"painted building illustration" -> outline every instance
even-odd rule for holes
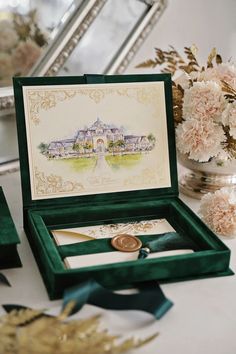
[[[109,153],[114,154],[121,153],[130,153],[150,151],[155,147],[155,138],[152,134],[139,136],[135,135],[125,135],[124,129],[121,127],[119,128],[112,124],[104,124],[101,119],[97,118],[95,122],[90,127],[86,127],[78,130],[74,138],[52,141],[47,145],[46,154],[50,157],[66,157],[81,156],[100,153]]]

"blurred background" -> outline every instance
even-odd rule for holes
[[[139,63],[155,57],[155,47],[165,50],[171,45],[182,54],[185,46],[195,45],[199,48],[198,56],[199,62],[204,64],[211,49],[216,46],[224,61],[231,59],[235,62],[236,54],[236,23],[235,19],[236,7],[236,0],[145,0],[76,0],[8,0],[0,0],[0,174],[18,167],[18,153],[12,89],[12,76],[17,75],[23,76],[81,75],[85,73],[151,73],[158,72],[159,68],[135,68]]]

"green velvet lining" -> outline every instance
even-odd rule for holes
[[[110,204],[101,205],[99,204],[88,204],[85,206],[79,204],[60,208],[34,209],[35,212],[39,212],[47,226],[51,229],[69,227],[73,227],[102,224],[106,222],[106,224],[123,221],[124,222],[129,221],[142,220],[144,216],[146,219],[157,218],[161,218],[169,214],[169,209],[171,204],[167,200],[145,201],[139,203],[133,200],[125,203],[117,202]]]
[[[64,289],[88,278],[93,278],[105,286],[111,288],[122,287],[134,282],[156,279],[161,281],[178,280],[190,277],[194,278],[205,275],[223,273],[228,275],[230,251],[185,204],[177,198],[167,198],[158,200],[127,204],[116,203],[100,207],[96,205],[88,205],[86,209],[78,205],[65,208],[30,210],[26,216],[26,229],[51,299],[61,296]],[[57,247],[50,235],[50,230],[68,227],[74,227],[107,223],[124,222],[138,220],[152,219],[155,218],[166,218],[179,234],[190,239],[196,245],[197,253],[153,259],[141,260],[105,265],[86,267],[79,269],[66,269],[63,262],[63,258],[75,253],[76,245]],[[88,241],[86,246],[88,254],[89,248],[93,241]],[[104,249],[109,246],[106,239]]]
[[[55,244],[51,238],[48,230],[43,220],[39,214],[33,214],[33,230],[36,237],[38,236],[36,235],[41,235],[40,239],[39,240],[42,252],[47,256],[48,256],[48,262],[50,263],[51,267],[54,271],[58,271],[63,270],[64,266],[59,255],[59,254],[56,249]],[[49,253],[47,252],[49,249]]]

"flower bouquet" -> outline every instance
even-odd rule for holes
[[[227,184],[235,183],[236,176],[230,177],[225,182],[225,176],[231,176],[236,172],[236,66],[231,61],[223,63],[221,57],[214,47],[209,55],[205,66],[201,66],[196,58],[197,52],[197,48],[194,46],[184,48],[186,59],[184,58],[172,47],[167,52],[156,48],[156,57],[138,65],[138,67],[153,67],[160,66],[162,72],[170,72],[174,77],[178,76],[173,82],[173,102],[174,116],[176,128],[176,145],[180,163],[186,167],[198,172],[198,176],[195,175],[193,182],[193,175],[188,175],[188,183],[194,183],[190,188],[195,190],[199,189],[203,190],[202,179],[210,180],[215,186],[210,186],[204,193],[221,187]],[[222,174],[224,181],[215,180],[215,174]]]
[[[47,42],[46,34],[42,32],[37,23],[37,14],[36,10],[32,10],[26,15],[21,15],[15,12],[13,15],[12,21],[6,20],[1,20],[0,23],[0,86],[6,86],[11,85],[12,76],[27,75],[29,71],[35,63],[41,54],[42,48]]]

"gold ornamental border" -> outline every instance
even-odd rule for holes
[[[118,88],[117,87],[111,88],[84,88],[70,89],[72,88],[64,89],[27,89],[27,99],[29,106],[29,113],[30,119],[36,125],[40,123],[40,111],[43,110],[47,111],[55,107],[59,103],[73,98],[77,95],[87,96],[97,104],[101,102],[107,95],[115,94],[126,97],[134,99],[138,102],[142,104],[149,104],[155,102],[160,92],[158,88],[152,85],[149,87],[140,87],[138,86]]]
[[[125,82],[124,84],[111,86],[107,87],[103,85],[99,87],[93,85],[89,86],[83,85],[83,87],[64,87],[60,88],[56,87],[52,89],[48,87],[27,88],[25,94],[28,109],[28,126],[30,130],[30,124],[39,125],[42,118],[40,116],[42,111],[46,111],[51,110],[61,103],[72,99],[78,95],[88,97],[93,103],[98,104],[109,95],[116,95],[136,100],[140,104],[148,105],[158,102],[158,98],[160,94],[160,86],[152,85],[147,85],[147,83],[136,83],[131,86]],[[32,172],[33,182],[32,186],[36,198],[42,198],[45,196],[73,195],[77,194],[82,195],[87,195],[85,185],[76,181],[65,180],[62,176],[51,173],[51,175],[41,171],[32,161]],[[123,181],[123,186],[122,191],[134,186],[138,187],[148,185],[155,185],[158,179],[155,173],[152,169],[145,169],[142,174],[131,179],[128,178]],[[102,185],[113,182],[106,179],[105,183],[102,181],[90,181],[90,183]],[[29,146],[32,147],[31,134],[29,137]],[[158,105],[155,104],[155,111],[158,110]],[[136,188],[131,188],[131,190],[136,190]],[[31,152],[31,159],[33,155]]]
[[[39,196],[50,195],[54,195],[60,193],[65,193],[80,192],[84,190],[84,186],[81,183],[69,181],[65,181],[62,177],[54,174],[47,175],[43,172],[39,171],[39,170],[36,166],[34,173],[35,178],[36,182],[35,187],[36,195]]]

